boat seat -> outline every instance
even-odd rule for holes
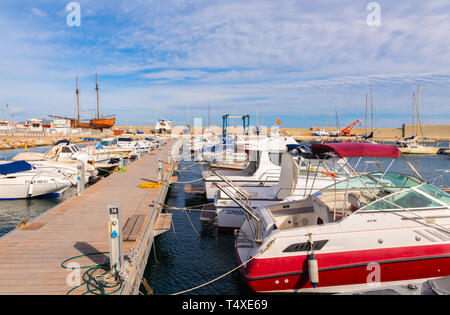
[[[348,195],[348,200],[351,206],[352,211],[353,210],[357,210],[367,205],[371,201],[366,198],[367,197],[360,195],[362,194],[350,193]]]

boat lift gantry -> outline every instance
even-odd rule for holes
[[[225,137],[227,133],[228,125],[228,119],[242,119],[243,123],[244,133],[245,134],[247,129],[249,128],[250,122],[250,117],[248,114],[241,116],[234,116],[230,115],[226,114],[228,115],[223,115],[223,136]]]

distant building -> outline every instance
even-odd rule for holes
[[[30,132],[42,133],[44,132],[44,128],[42,120],[36,119],[31,119],[27,121],[26,122],[24,125],[28,130]]]
[[[71,121],[70,119],[58,118],[59,119],[54,119],[51,124],[51,133],[53,133],[65,135],[71,134],[73,133],[71,125]]]
[[[164,133],[171,133],[172,125],[172,121],[171,121],[167,119],[159,119],[155,126],[155,133],[161,134]]]

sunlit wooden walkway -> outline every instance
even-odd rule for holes
[[[158,221],[160,209],[151,205],[159,198],[163,203],[168,189],[168,184],[156,189],[143,189],[136,187],[140,183],[157,180],[157,170],[159,157],[166,163],[171,142],[166,146],[145,156],[127,167],[127,172],[114,174],[87,189],[83,196],[71,198],[36,218],[25,226],[11,232],[0,239],[0,294],[64,294],[71,289],[66,280],[70,272],[60,266],[65,259],[75,256],[97,252],[109,252],[107,204],[115,201],[121,205],[124,225],[132,215],[143,215],[144,219],[135,241],[124,241],[125,256],[133,249],[137,256],[134,267],[119,294],[137,294],[144,268],[147,261],[153,237],[162,232],[153,230],[154,226],[167,226],[167,217],[162,217],[162,223]],[[73,260],[82,266],[105,263],[108,257],[104,255],[89,256]],[[166,173],[169,178],[175,165],[166,165]],[[84,289],[74,290],[73,294],[82,294]]]

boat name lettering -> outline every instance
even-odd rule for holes
[[[30,183],[37,184],[48,184],[48,181],[46,180],[26,180],[25,183],[28,184],[32,184]]]
[[[244,212],[242,210],[238,210],[226,209],[227,210],[223,210],[222,213],[228,215],[244,215]]]

